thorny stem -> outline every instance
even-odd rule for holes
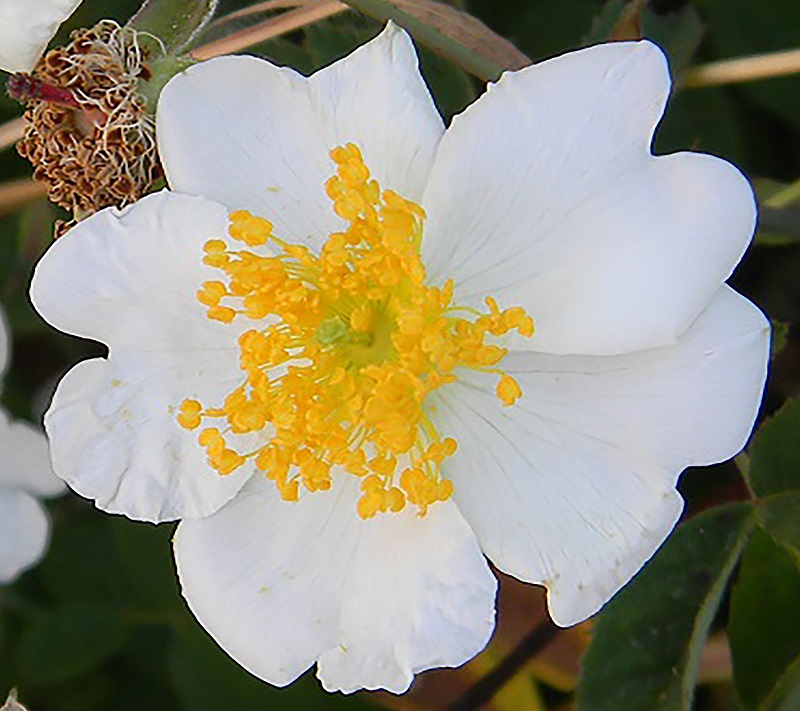
[[[517,674],[527,662],[537,656],[556,637],[560,630],[550,619],[546,618],[531,631],[498,665],[469,688],[461,697],[448,707],[448,711],[474,711],[481,708],[493,698],[497,692]]]

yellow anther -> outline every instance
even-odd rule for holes
[[[370,492],[362,495],[357,504],[357,511],[359,516],[363,519],[368,519],[374,517],[380,509],[382,501],[382,496],[377,492]]]
[[[361,490],[368,493],[371,492],[377,492],[383,489],[383,479],[379,476],[375,474],[371,474],[363,479],[361,485]]]
[[[230,214],[231,225],[229,229],[229,233],[233,239],[243,242],[251,246],[257,246],[266,244],[272,236],[273,225],[268,220],[254,216],[246,210],[240,210]]]
[[[498,398],[507,406],[513,405],[522,394],[521,388],[515,379],[507,374],[503,374],[496,387],[496,393]]]
[[[235,317],[236,313],[235,310],[229,307],[218,306],[209,307],[207,314],[208,318],[226,323],[231,323]]]
[[[531,317],[526,315],[523,319],[520,320],[518,324],[514,326],[521,335],[528,338],[533,336],[535,331],[534,321]]]
[[[186,429],[196,429],[201,423],[201,419],[202,405],[198,401],[186,399],[181,403],[180,412],[177,418],[179,424]]]
[[[492,366],[500,362],[507,354],[508,349],[493,345],[484,345],[475,350],[475,360],[485,366]]]
[[[225,241],[218,239],[208,240],[204,245],[203,250],[208,254],[218,254],[227,252],[227,245]]]
[[[514,330],[526,337],[533,334],[533,321],[521,307],[502,309],[491,296],[486,298],[487,312],[453,306],[454,285],[451,279],[438,286],[428,286],[420,253],[425,212],[420,206],[381,186],[371,176],[359,148],[349,143],[330,152],[337,171],[324,185],[336,213],[347,221],[345,228],[330,235],[318,254],[306,246],[289,244],[273,234],[273,224],[244,210],[231,212],[228,238],[207,241],[203,262],[220,270],[222,278],[204,283],[196,295],[210,319],[227,323],[243,318],[251,321],[238,340],[242,381],[215,408],[185,399],[176,418],[181,426],[195,430],[203,421],[217,419],[221,426],[203,428],[198,437],[212,467],[225,476],[250,461],[276,486],[283,500],[297,501],[302,493],[330,490],[337,471],[359,477],[362,485],[356,512],[364,519],[416,505],[419,515],[452,495],[453,484],[442,476],[442,468],[458,449],[453,437],[442,438],[429,418],[425,405],[431,392],[456,380],[458,369],[471,368],[498,373],[497,397],[508,406],[522,395],[516,381],[498,368],[508,350],[486,338],[500,337]],[[229,441],[235,434],[266,443],[247,454],[239,454]],[[258,248],[269,243],[269,254],[260,255]]]
[[[398,487],[393,487],[386,492],[387,498],[388,509],[394,512],[399,512],[405,507],[406,499],[405,495]]]
[[[227,289],[224,283],[217,281],[208,281],[203,284],[201,288],[197,293],[198,300],[205,305],[211,307],[218,306],[220,301],[227,293]]]
[[[452,481],[444,479],[436,484],[435,491],[437,500],[442,501],[446,501],[452,496],[453,490],[453,486]]]
[[[234,450],[226,448],[216,455],[212,455],[213,464],[215,469],[222,475],[226,475],[231,473],[244,463],[245,459]]]
[[[297,480],[292,480],[278,489],[283,500],[293,502],[299,501],[299,485]]]
[[[203,263],[214,268],[224,268],[230,261],[230,257],[224,253],[213,252],[206,255],[203,259]]]
[[[200,434],[197,441],[204,447],[209,445],[214,442],[223,439],[218,428],[205,428]]]
[[[381,455],[369,461],[369,466],[372,471],[380,475],[388,475],[393,473],[397,467],[397,461],[396,457],[388,455]]]
[[[438,442],[430,445],[426,451],[424,456],[424,460],[439,463],[445,459],[452,456],[457,449],[457,443],[455,439],[451,438],[445,438],[442,442]]]

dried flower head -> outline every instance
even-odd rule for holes
[[[154,121],[140,92],[139,81],[150,77],[135,30],[104,19],[93,28],[76,30],[69,44],[49,51],[37,63],[32,76],[16,75],[8,85],[12,95],[28,104],[24,137],[18,144],[18,152],[34,165],[34,178],[46,184],[50,200],[71,211],[75,220],[79,220],[109,205],[124,206],[142,197],[162,174],[156,150]]]

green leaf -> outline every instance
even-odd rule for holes
[[[749,484],[754,494],[759,498],[791,492],[800,492],[800,448],[797,444],[800,440],[800,403],[796,401],[789,401],[773,416],[760,427],[749,449],[750,463],[748,478]]]
[[[777,542],[781,543],[794,558],[800,568],[800,491],[773,496],[757,501],[758,523],[774,537]]]
[[[734,592],[730,634],[734,652],[735,678],[738,691],[746,708],[761,711],[792,711],[800,693],[800,614],[797,602],[800,598],[800,450],[797,445],[800,438],[800,402],[789,401],[760,427],[749,450],[749,465],[746,469],[746,476],[754,497],[758,524],[773,538],[763,535],[755,536],[746,556],[740,579]]]
[[[800,692],[798,672],[800,663],[800,572],[786,552],[765,533],[756,531],[743,557],[743,562],[732,596],[728,629],[734,670],[734,681],[740,700],[747,711],[774,711],[793,708],[783,705],[787,694]]]
[[[578,686],[577,711],[688,711],[692,701],[700,652],[728,581],[751,530],[753,509],[747,504],[736,504],[707,511],[684,523],[668,540],[652,560],[606,607],[597,618],[593,640],[584,660],[582,677]]]
[[[800,707],[800,659],[795,659],[794,663],[788,667],[759,711],[797,711]]]
[[[42,614],[28,627],[22,640],[18,654],[19,670],[24,679],[32,683],[49,684],[61,682],[89,671],[120,650],[126,640],[128,628],[119,611],[92,605],[72,605]]]

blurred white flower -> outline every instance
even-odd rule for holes
[[[46,438],[43,434],[27,423],[10,421],[7,413],[0,407],[0,584],[10,583],[22,572],[38,562],[46,549],[49,533],[49,518],[39,499],[56,495],[65,489],[63,482],[54,475],[51,466]],[[4,316],[0,312],[0,378],[4,372],[7,363],[9,341]]]
[[[27,711],[26,707],[19,703],[17,699],[17,694],[15,689],[12,689],[8,697],[2,707],[0,707],[0,711]]]
[[[82,0],[0,0],[0,69],[10,72],[30,72],[61,25],[77,8]]]
[[[174,545],[184,594],[197,618],[239,663],[271,684],[286,685],[315,663],[326,689],[382,688],[402,693],[421,669],[461,664],[483,648],[493,629],[495,582],[484,557],[520,580],[546,585],[552,618],[566,626],[589,617],[635,574],[671,531],[683,508],[675,484],[684,467],[727,460],[744,446],[758,409],[768,358],[768,324],[757,308],[724,284],[751,239],[755,218],[753,195],[742,174],[723,160],[693,152],[653,157],[649,148],[671,87],[665,57],[649,42],[597,45],[507,75],[445,129],[420,74],[407,34],[390,25],[378,38],[310,78],[257,59],[236,56],[205,62],[174,78],[161,95],[156,127],[170,188],[124,210],[106,209],[79,224],[47,252],[36,270],[31,295],[40,314],[62,331],[108,343],[110,357],[80,363],[62,380],[46,418],[57,474],[105,510],[153,521],[183,518]]]

